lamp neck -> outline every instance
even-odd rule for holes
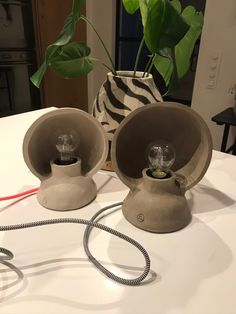
[[[175,194],[179,195],[181,193],[180,191],[180,187],[176,180],[176,176],[175,173],[171,172],[171,176],[167,178],[161,179],[150,177],[147,173],[148,168],[145,168],[142,173],[143,175],[143,184],[146,190],[147,190],[152,193],[158,193],[162,192]]]
[[[53,162],[51,162],[51,166],[52,176],[69,177],[74,177],[81,176],[81,161],[79,158],[76,162],[68,165],[59,165]]]

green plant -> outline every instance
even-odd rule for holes
[[[162,76],[168,88],[168,94],[172,93],[178,85],[178,80],[185,75],[189,68],[191,55],[196,42],[200,35],[203,23],[203,16],[201,12],[197,12],[193,6],[187,6],[183,11],[180,0],[121,0],[128,14],[133,14],[140,9],[143,27],[143,38],[138,49],[133,74],[135,78],[141,52],[145,43],[150,52],[149,60],[142,76],[148,75],[154,65]],[[39,86],[48,66],[50,66],[55,73],[65,78],[73,78],[88,74],[94,67],[99,60],[90,56],[91,49],[84,43],[70,42],[77,29],[77,24],[85,22],[93,29],[106,52],[110,63],[109,65],[102,63],[116,76],[116,70],[110,54],[105,44],[93,25],[82,13],[82,7],[85,0],[73,0],[72,10],[70,15],[66,18],[62,29],[56,41],[47,47],[45,54],[45,60],[38,70],[31,78],[31,80],[35,86]]]

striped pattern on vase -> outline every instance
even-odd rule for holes
[[[143,72],[136,72],[136,78],[132,77],[133,73],[132,71],[118,71],[116,77],[111,73],[107,73],[107,79],[103,84],[95,99],[93,106],[93,115],[103,126],[107,134],[108,140],[112,140],[115,131],[123,119],[132,111],[142,106],[152,103],[162,101],[161,95],[155,85],[152,75],[142,78]]]

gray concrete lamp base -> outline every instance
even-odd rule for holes
[[[72,210],[80,208],[86,205],[92,201],[96,197],[97,191],[96,185],[92,178],[81,175],[81,162],[79,159],[77,162],[70,165],[58,165],[52,162],[51,165],[51,176],[43,181],[42,182],[37,195],[38,200],[41,205],[49,209],[61,211]]]
[[[152,232],[161,233],[173,232],[186,226],[191,220],[191,213],[188,207],[187,201],[184,195],[185,191],[184,186],[178,180],[178,178],[173,172],[170,178],[164,179],[159,179],[153,178],[147,175],[147,169],[143,169],[143,177],[141,183],[136,187],[130,191],[124,202],[122,209],[124,215],[127,220],[138,228]]]

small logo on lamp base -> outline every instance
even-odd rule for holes
[[[137,215],[137,219],[139,222],[143,222],[144,220],[144,215],[140,213],[140,214]]]

